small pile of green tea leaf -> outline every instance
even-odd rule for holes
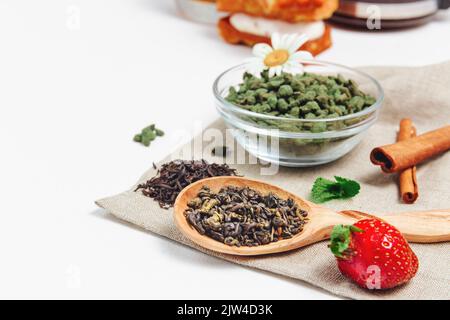
[[[372,96],[361,91],[354,80],[344,78],[342,75],[334,76],[329,76],[307,73],[295,75],[283,72],[280,76],[269,77],[267,69],[261,73],[261,77],[256,77],[248,72],[244,74],[242,83],[237,88],[231,87],[225,100],[242,108],[253,112],[289,118],[311,119],[330,118],[335,118],[359,112],[375,103],[376,99]]]
[[[359,193],[360,189],[360,184],[356,181],[336,176],[335,177],[335,182],[321,177],[317,178],[312,188],[311,197],[314,203],[322,203],[330,200],[337,199],[345,199],[350,198],[355,196]]]
[[[148,126],[141,130],[141,133],[135,135],[133,139],[136,142],[138,142],[142,144],[147,147],[150,146],[151,142],[157,138],[155,137],[161,137],[165,134],[164,133],[161,129],[156,128],[155,124],[150,124],[152,125]]]

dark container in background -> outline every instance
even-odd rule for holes
[[[425,23],[432,19],[436,13],[440,10],[446,9],[450,7],[450,0],[365,0],[361,1],[357,0],[340,0],[340,4],[339,8],[331,19],[332,22],[370,30],[403,28],[417,26]]]

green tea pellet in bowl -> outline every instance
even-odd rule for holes
[[[303,119],[326,119],[337,118],[359,112],[372,105],[377,101],[374,97],[360,90],[357,83],[340,75],[336,76],[328,76],[317,74],[307,73],[295,75],[286,73],[273,77],[268,77],[268,71],[263,71],[260,78],[248,73],[244,74],[242,83],[237,87],[230,87],[226,100],[234,105],[253,112],[274,116]]]
[[[300,74],[284,73],[270,77],[267,71],[253,75],[248,72],[250,65],[244,63],[226,71],[217,78],[213,86],[216,107],[228,128],[232,129],[237,143],[251,154],[265,161],[291,167],[303,167],[314,166],[331,162],[350,152],[364,137],[368,129],[376,123],[382,107],[384,98],[383,89],[378,81],[364,72],[324,61],[312,60],[303,65],[305,73]]]

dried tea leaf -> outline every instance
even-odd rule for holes
[[[193,160],[189,161],[179,160],[175,160],[162,165],[155,177],[143,183],[138,185],[135,191],[140,191],[144,195],[154,199],[159,202],[160,207],[167,209],[173,206],[174,202],[180,191],[190,184],[206,178],[218,176],[236,176],[237,174],[236,170],[231,168],[225,164],[210,164],[204,160]]]
[[[297,205],[293,199],[283,199],[271,193],[267,194],[262,194],[257,191],[246,187],[224,186],[217,194],[204,185],[195,198],[190,201],[187,209],[184,213],[188,223],[201,234],[209,237],[230,246],[260,246],[292,237],[302,231],[304,226],[307,222],[308,213]]]

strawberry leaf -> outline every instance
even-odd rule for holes
[[[345,253],[348,249],[351,241],[352,232],[363,232],[363,230],[352,225],[335,225],[330,236],[331,243],[330,241],[329,247],[332,252],[336,257],[341,258],[345,258]]]

